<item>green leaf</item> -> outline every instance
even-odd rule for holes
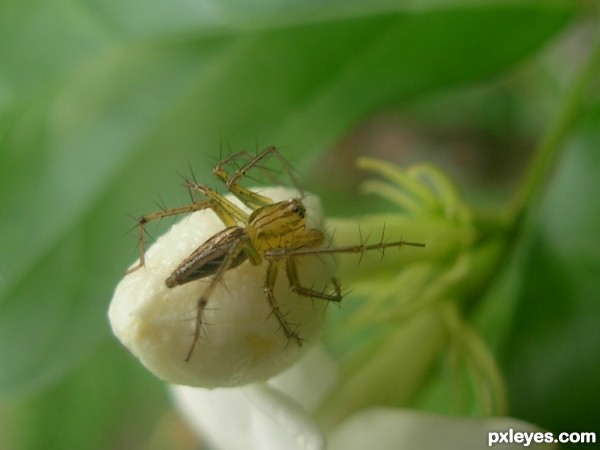
[[[298,169],[305,169],[352,125],[371,112],[439,89],[495,77],[536,51],[566,24],[572,13],[571,7],[535,4],[398,8],[384,3],[376,6],[355,2],[350,9],[333,0],[324,6],[308,2],[297,8],[283,8],[281,2],[255,2],[248,20],[238,9],[240,2],[210,3],[170,2],[168,7],[158,2],[30,2],[25,5],[13,0],[0,5],[0,200],[7,210],[0,228],[0,356],[0,396],[26,391],[62,374],[108,332],[105,310],[113,288],[134,255],[135,238],[123,236],[133,222],[125,217],[153,210],[152,201],[162,196],[168,206],[186,202],[177,173],[186,172],[189,162],[199,179],[211,182],[209,158],[218,156],[220,146],[236,149],[281,144]]]
[[[108,342],[99,347],[86,361],[56,385],[20,402],[9,404],[3,411],[1,424],[3,428],[2,447],[17,450],[29,450],[42,449],[49,450],[82,449],[96,450],[124,448],[149,449],[153,441],[163,433],[170,437],[179,431],[178,439],[172,440],[170,448],[176,448],[175,443],[183,440],[181,430],[171,429],[167,413],[170,400],[161,381],[153,377],[148,377],[146,370],[115,342]]]
[[[520,293],[510,334],[504,346],[503,363],[507,378],[511,415],[530,421],[554,431],[599,431],[597,420],[600,402],[600,327],[600,304],[598,296],[600,289],[600,238],[598,232],[600,228],[600,183],[597,174],[600,169],[600,154],[597,150],[600,139],[597,124],[569,144],[568,151],[553,179],[540,210],[536,215],[531,235],[526,244],[526,254],[521,274],[523,285]]]

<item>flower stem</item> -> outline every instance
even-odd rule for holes
[[[571,89],[567,94],[562,108],[548,132],[541,140],[535,152],[534,158],[528,171],[516,194],[511,210],[517,220],[517,225],[521,221],[528,205],[539,196],[549,172],[564,146],[564,142],[576,124],[582,110],[585,97],[590,87],[600,70],[600,32],[592,48],[591,53],[586,63],[582,68]]]

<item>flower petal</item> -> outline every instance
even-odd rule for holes
[[[300,405],[276,389],[265,384],[257,383],[238,388],[224,388],[212,390],[182,386],[172,386],[172,392],[179,408],[188,422],[202,439],[206,439],[218,449],[229,450],[246,450],[250,449],[271,450],[287,449],[292,450],[322,450],[326,448],[325,437],[318,426]]]
[[[207,279],[201,279],[173,287],[167,286],[166,281],[176,268],[204,243],[226,227],[212,210],[202,210],[189,215],[174,225],[148,249],[144,266],[126,275],[116,288],[109,310],[109,317],[114,334],[153,373],[167,382],[208,388],[237,386],[266,380],[292,365],[307,352],[311,345],[294,345],[282,330],[270,304],[265,298],[265,277],[266,263],[256,266],[247,261],[239,266],[227,271],[210,296],[208,306],[201,310],[202,327],[201,338],[194,342],[194,333],[198,331],[198,301],[207,288]],[[326,302],[312,302],[305,296],[292,291],[283,270],[272,289],[279,307],[298,335],[309,343],[317,341],[325,319]],[[306,256],[298,266],[298,274],[305,283],[325,286],[333,276],[334,267],[326,265],[316,256]],[[319,228],[322,218],[319,198],[308,194],[302,200],[307,209],[308,227]],[[297,191],[284,188],[264,188],[259,192],[276,200],[283,200],[299,196]],[[195,342],[196,345],[189,361],[186,356]],[[228,198],[242,208],[241,201]]]
[[[339,379],[340,375],[338,365],[322,346],[316,344],[313,348],[294,365],[267,381],[268,384],[299,403],[304,409],[310,412],[319,406],[325,397],[335,385]]]
[[[362,450],[366,448],[375,448],[379,450],[413,449],[428,450],[440,449],[451,450],[478,450],[489,447],[489,432],[508,433],[510,428],[514,432],[524,432],[528,434],[538,432],[542,435],[543,431],[531,424],[510,418],[497,418],[485,420],[444,416],[413,411],[390,408],[373,408],[359,412],[352,416],[335,429],[329,436],[329,450]],[[542,444],[529,441],[527,448],[540,449],[549,449],[555,447],[551,444]],[[499,442],[492,447],[496,449],[514,449],[514,444]]]

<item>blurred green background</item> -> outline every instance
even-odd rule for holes
[[[552,123],[578,71],[588,58],[598,23],[595,2],[549,1],[411,1],[402,3],[390,1],[199,1],[82,0],[78,1],[4,0],[0,5],[0,204],[3,208],[0,237],[0,449],[189,449],[198,446],[172,410],[164,384],[145,371],[111,336],[106,313],[114,287],[135,256],[135,236],[126,232],[136,223],[130,218],[156,209],[156,199],[174,206],[187,201],[180,177],[191,166],[199,179],[212,181],[211,165],[221,152],[278,145],[302,175],[302,186],[322,196],[330,214],[346,216],[365,207],[356,190],[363,176],[352,166],[356,155],[373,155],[404,164],[422,161],[436,162],[455,177],[465,196],[480,208],[492,210],[507,202],[526,169],[533,149]],[[508,382],[510,414],[556,431],[597,431],[600,414],[600,200],[599,191],[600,96],[590,90],[542,200],[531,205],[530,217],[513,256],[499,275],[496,293],[515,303],[518,313],[499,333],[495,348]]]

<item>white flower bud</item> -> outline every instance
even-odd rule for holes
[[[208,285],[209,277],[171,288],[166,287],[165,281],[176,267],[197,248],[224,226],[211,210],[203,210],[185,217],[157,240],[148,250],[144,266],[126,275],[118,285],[109,309],[109,318],[114,333],[127,348],[155,375],[171,383],[213,388],[240,385],[267,379],[293,364],[316,341],[324,323],[326,300],[314,299],[294,293],[290,288],[283,261],[280,268],[274,292],[286,320],[304,341],[302,345],[286,337],[265,296],[264,290],[267,262],[255,267],[248,261],[227,272],[211,296],[204,311],[202,335],[189,362],[184,360],[192,344],[198,300]],[[303,286],[318,290],[323,288],[333,277],[331,265],[327,266],[316,256],[297,257],[299,278]],[[307,209],[308,226],[319,229],[323,218],[318,197],[308,196],[302,200]],[[297,192],[286,188],[264,188],[260,193],[276,201],[298,196]],[[240,202],[228,195],[230,200],[241,206]]]

